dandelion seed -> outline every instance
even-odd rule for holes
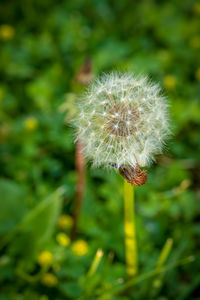
[[[155,155],[161,153],[162,147],[166,138],[169,134],[168,114],[167,110],[168,106],[166,99],[161,95],[159,86],[150,82],[147,77],[135,76],[128,74],[122,74],[113,73],[103,76],[90,85],[86,94],[78,104],[78,108],[79,114],[75,122],[77,129],[77,138],[82,140],[84,144],[84,152],[87,158],[92,161],[94,166],[103,166],[110,169],[114,166],[119,169],[126,179],[129,178],[129,182],[133,183],[137,181],[133,176],[143,177],[139,182],[143,183],[145,180],[145,173],[138,168],[141,166],[146,166],[154,160]],[[96,133],[91,140],[91,132]],[[85,120],[79,117],[84,114]],[[92,98],[92,103],[87,102]]]

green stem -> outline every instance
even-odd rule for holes
[[[160,268],[162,268],[166,261],[171,251],[173,243],[173,240],[170,238],[168,238],[162,250],[161,251],[160,255],[157,262],[156,269],[158,272]]]
[[[103,251],[100,249],[98,249],[96,253],[95,257],[89,270],[87,276],[91,276],[95,274],[100,263],[103,256]]]
[[[127,275],[129,276],[133,276],[137,274],[138,270],[138,256],[137,249],[136,234],[135,223],[134,202],[134,193],[132,185],[125,180],[124,181],[124,220],[125,242],[126,263]]]

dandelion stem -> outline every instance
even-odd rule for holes
[[[133,186],[125,180],[124,181],[124,221],[125,241],[125,245],[126,263],[127,275],[129,276],[133,276],[137,274],[138,268],[138,257],[137,248],[136,235],[135,222],[134,201],[134,193]]]

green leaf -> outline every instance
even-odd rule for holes
[[[36,239],[38,244],[42,244],[46,242],[52,235],[53,232],[59,215],[61,210],[61,206],[62,202],[61,197],[61,191],[59,188],[57,191],[53,193],[44,200],[37,205],[34,210],[26,216],[22,223],[20,227],[20,231],[24,232],[28,232],[32,234],[35,238]]]
[[[58,189],[41,202],[33,209],[28,213],[25,216],[21,222],[15,228],[2,242],[1,246],[5,245],[9,242],[17,235],[17,239],[15,241],[13,246],[14,248],[14,252],[22,252],[30,257],[32,251],[33,253],[43,247],[51,238],[54,231],[58,216],[59,216],[61,209],[62,200],[61,196],[62,194],[62,190]]]
[[[11,180],[1,179],[0,182],[0,193],[1,197],[0,206],[0,235],[6,234],[13,230],[15,227],[22,219],[24,215],[27,211],[26,203],[25,202],[26,194],[24,189],[12,181]]]

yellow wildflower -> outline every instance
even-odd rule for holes
[[[72,251],[75,255],[80,256],[82,256],[88,253],[88,243],[86,241],[82,240],[77,240],[72,246]]]
[[[24,126],[26,130],[30,132],[31,131],[35,131],[33,130],[37,129],[38,125],[38,120],[34,117],[28,117],[24,122]]]
[[[58,243],[58,244],[64,247],[67,247],[70,243],[70,238],[64,233],[59,233],[56,235],[56,239]]]
[[[53,274],[51,273],[48,273],[44,274],[41,280],[41,282],[44,283],[42,284],[47,286],[49,287],[53,287],[57,285],[58,281],[57,277]]]
[[[195,75],[196,78],[199,82],[200,80],[200,67],[196,70]]]
[[[48,296],[47,295],[44,295],[40,296],[39,300],[49,300]]]
[[[60,216],[58,220],[58,226],[62,229],[68,229],[72,227],[73,221],[72,217],[68,215],[64,214]]]
[[[195,3],[194,7],[194,11],[195,13],[200,15],[200,2],[196,2],[198,3]]]
[[[190,46],[195,49],[199,49],[200,47],[200,36],[195,36],[191,38],[190,42]]]
[[[168,89],[173,89],[175,87],[176,83],[176,77],[172,75],[167,75],[166,77],[165,75],[164,82],[164,86]]]
[[[13,38],[14,34],[14,32],[15,32],[13,27],[10,25],[4,24],[0,26],[0,38],[4,40],[8,40]]]
[[[159,288],[160,287],[162,283],[160,279],[156,279],[153,281],[153,285],[155,288]]]
[[[53,254],[51,252],[47,251],[42,251],[44,252],[41,252],[38,258],[38,262],[41,266],[45,266],[50,265],[53,261]]]

